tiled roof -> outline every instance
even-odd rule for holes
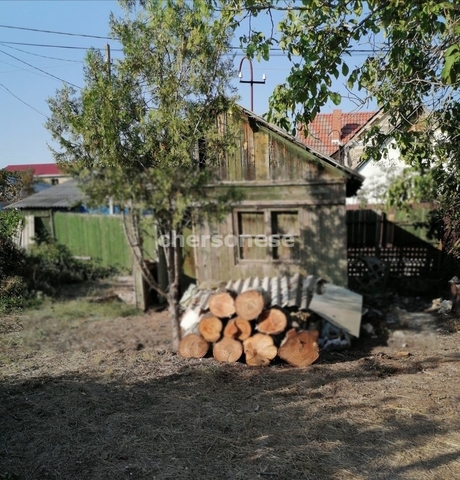
[[[63,174],[55,163],[49,163],[45,164],[33,164],[13,165],[9,165],[4,169],[11,172],[16,171],[21,171],[34,170],[34,176],[49,176],[54,175],[58,176]]]
[[[314,120],[309,124],[307,138],[304,137],[303,129],[299,128],[298,133],[298,139],[314,149],[326,155],[331,155],[339,149],[339,144],[337,140],[343,145],[378,112],[366,112],[344,113],[340,110],[334,110],[334,113],[318,114]]]

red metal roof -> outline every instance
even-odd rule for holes
[[[45,176],[62,175],[62,172],[60,171],[55,163],[50,163],[46,164],[33,164],[13,165],[9,165],[4,169],[11,172],[16,171],[20,171],[33,170],[35,176]]]
[[[318,114],[314,120],[309,124],[307,138],[305,138],[302,127],[298,129],[298,139],[306,144],[310,147],[326,155],[331,155],[339,149],[339,146],[344,144],[361,128],[378,112],[366,112],[344,113],[340,110],[334,110],[333,113],[322,114]]]

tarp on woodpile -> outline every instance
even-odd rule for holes
[[[205,282],[198,287],[194,285],[185,293],[180,303],[186,311],[193,311],[199,314],[209,309],[209,301],[212,295],[219,291],[233,291],[238,294],[255,289],[262,289],[267,293],[269,307],[292,308],[302,311],[309,310],[316,313],[339,328],[354,336],[359,337],[362,312],[362,296],[347,289],[327,282],[323,279],[312,276],[305,277],[299,274],[291,276],[263,277],[252,277],[226,282]]]

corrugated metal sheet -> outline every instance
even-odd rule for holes
[[[81,190],[78,186],[76,180],[72,179],[60,184],[49,188],[9,205],[4,208],[33,209],[64,208],[71,208],[84,201],[84,196]]]
[[[339,332],[350,334],[359,337],[362,312],[362,296],[342,287],[328,283],[323,280],[313,276],[305,277],[299,274],[291,276],[265,277],[264,278],[252,277],[220,284],[214,288],[198,289],[194,292],[185,292],[190,296],[181,300],[181,304],[186,310],[184,317],[191,313],[194,322],[198,322],[200,313],[209,309],[209,300],[216,291],[228,290],[240,294],[249,290],[262,289],[267,293],[269,307],[294,308],[298,310],[305,310],[309,309],[337,327]]]
[[[311,300],[318,279],[313,276],[309,276],[305,277],[299,274],[291,276],[267,277],[251,277],[234,281],[230,281],[223,287],[227,290],[233,291],[238,294],[255,289],[262,289],[266,292],[269,299],[269,306],[273,307],[275,306],[283,308],[295,307],[301,310],[306,310]],[[183,306],[197,311],[202,310],[207,310],[210,298],[219,288],[207,288],[198,291],[185,303],[181,302]]]

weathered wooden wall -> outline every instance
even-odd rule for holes
[[[195,250],[195,263],[197,279],[199,283],[212,280],[225,281],[256,276],[260,277],[282,275],[291,275],[298,272],[303,274],[321,276],[339,285],[347,286],[347,261],[345,205],[310,205],[303,207],[296,207],[299,213],[300,232],[299,260],[295,262],[257,259],[241,260],[238,255],[238,245],[234,247],[225,245],[215,247],[211,245],[211,239],[201,243]],[[194,232],[199,235],[220,235],[224,240],[227,235],[236,237],[237,231],[234,215],[229,214],[224,221],[219,224],[207,224]],[[238,243],[233,240],[228,244]]]
[[[266,181],[277,182],[289,181],[306,182],[336,180],[340,177],[332,168],[319,161],[314,155],[294,143],[247,118],[235,115],[227,118],[227,122],[231,122],[230,128],[234,128],[235,148],[220,164],[220,179],[224,182],[262,182]]]
[[[198,235],[218,235],[222,237],[237,237],[239,230],[238,212],[247,212],[247,222],[253,214],[253,228],[248,228],[246,233],[253,234],[260,233],[262,220],[266,227],[263,233],[268,234],[273,227],[270,223],[271,212],[285,211],[283,223],[289,222],[289,212],[298,212],[298,227],[295,259],[287,259],[287,250],[281,255],[267,247],[265,256],[263,249],[257,248],[251,252],[247,251],[243,260],[237,246],[211,246],[211,242],[200,242],[200,246],[195,248],[195,269],[198,282],[235,280],[252,276],[272,276],[297,273],[319,275],[340,285],[347,285],[346,226],[345,202],[346,192],[346,179],[342,172],[328,164],[301,146],[244,115],[226,119],[235,126],[236,149],[220,164],[220,185],[212,188],[224,188],[228,185],[235,185],[243,192],[244,200],[233,208],[224,221],[217,225],[195,226],[194,233]],[[256,212],[265,212],[264,220]]]

